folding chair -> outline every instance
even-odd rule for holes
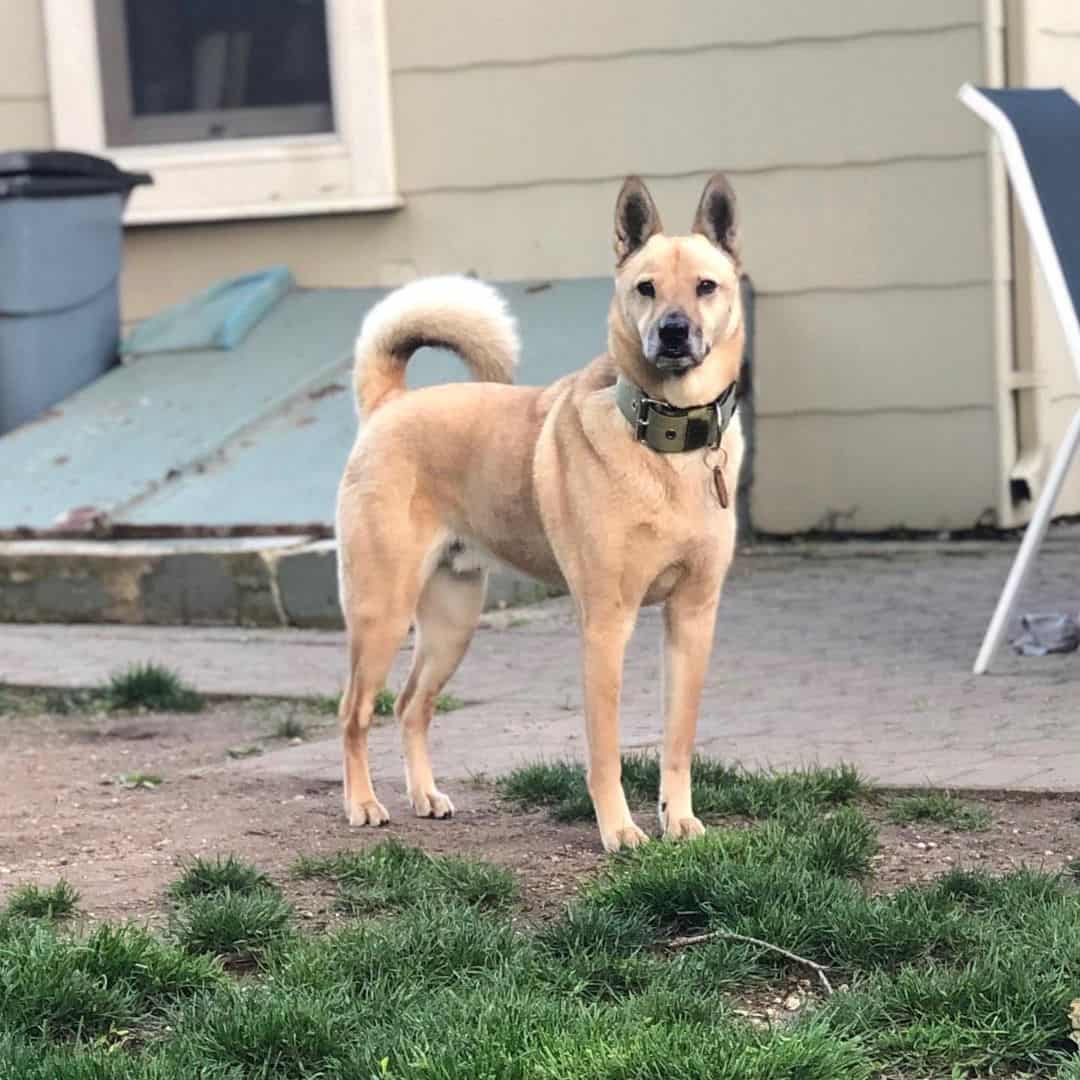
[[[1080,374],[1080,324],[1077,312],[1080,305],[1080,105],[1062,89],[984,89],[965,83],[958,98],[991,126],[1001,147],[1012,186],[1049,289],[1078,378]],[[1011,610],[1046,532],[1059,493],[1080,440],[1080,412],[1078,408],[1058,450],[974,664],[974,673],[983,674],[1005,635]]]

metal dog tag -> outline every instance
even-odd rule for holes
[[[722,468],[718,466],[713,468],[714,484],[717,497],[720,504],[723,509],[727,509],[729,505],[729,497],[725,479]]]

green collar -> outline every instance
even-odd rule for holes
[[[736,409],[737,401],[734,382],[715,400],[707,404],[688,408],[679,408],[662,401],[650,398],[636,385],[620,376],[617,381],[615,390],[616,402],[621,412],[631,425],[637,441],[644,443],[653,450],[662,453],[676,453],[718,447]]]

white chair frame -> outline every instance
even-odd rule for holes
[[[1009,118],[974,86],[968,82],[959,91],[959,100],[987,122],[997,137],[1016,199],[1021,209],[1036,256],[1045,278],[1054,307],[1064,332],[1067,346],[1075,371],[1080,379],[1080,324],[1024,152]],[[1080,411],[1078,407],[1054,459],[986,633],[973,668],[975,674],[984,674],[1005,636],[1010,615],[1049,525],[1056,501],[1080,441]]]

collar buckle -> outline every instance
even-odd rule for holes
[[[635,439],[639,442],[645,442],[647,438],[650,416],[650,411],[661,403],[654,399],[649,398],[644,392],[640,392],[636,405],[636,415],[634,429]]]

